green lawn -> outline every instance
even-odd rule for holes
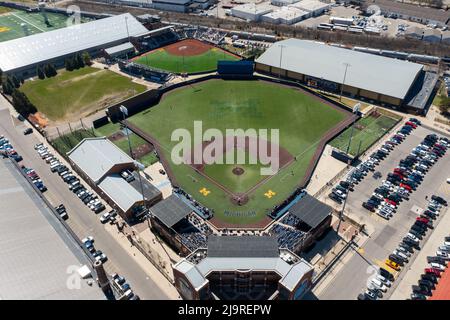
[[[46,115],[51,120],[63,120],[69,118],[80,118],[84,115],[96,111],[147,90],[145,86],[134,83],[129,79],[111,71],[89,67],[85,67],[80,69],[69,72],[64,70],[60,71],[58,75],[54,77],[41,80],[37,79],[30,81],[26,81],[20,90],[24,92],[39,111]]]
[[[345,119],[347,115],[296,89],[261,81],[235,81],[213,80],[193,85],[182,89],[178,89],[165,95],[159,104],[129,118],[129,120],[156,138],[162,146],[164,155],[170,160],[171,149],[177,142],[171,141],[172,130],[183,127],[192,132],[194,120],[203,120],[203,129],[216,128],[223,132],[227,129],[279,129],[280,143],[292,156],[297,156],[297,160],[271,177],[252,193],[248,203],[242,206],[235,206],[230,202],[227,194],[189,166],[184,164],[178,165],[170,164],[179,185],[203,204],[213,209],[216,217],[230,223],[250,223],[258,221],[275,205],[283,201],[303,179],[310,161],[324,133]],[[248,170],[248,178],[239,180],[239,176],[229,174],[232,167],[225,165],[206,165],[206,172],[218,178],[234,192],[246,190],[265,177],[256,170],[259,165],[247,166],[243,169]],[[211,192],[204,196],[198,191],[205,187]],[[264,194],[270,190],[276,193],[268,199]],[[240,217],[234,215],[238,210]]]
[[[352,129],[351,127],[347,129],[333,140],[330,143],[330,145],[347,153],[347,151],[351,135],[352,137],[348,154],[356,156],[364,152],[372,145],[387,133],[400,120],[382,115],[379,118],[370,116],[360,119],[356,122],[352,133]],[[359,154],[357,153],[359,148]]]
[[[195,73],[200,72],[213,71],[217,69],[217,62],[220,60],[231,60],[235,61],[240,59],[222,50],[215,48],[200,55],[184,57],[170,54],[166,51],[162,49],[155,50],[139,57],[134,60],[136,63],[176,73]]]
[[[14,39],[26,36],[25,32],[21,24],[27,25],[28,35],[31,35],[39,33],[63,28],[67,26],[68,16],[61,14],[47,12],[47,17],[50,23],[49,25],[46,24],[43,16],[40,12],[34,13],[29,13],[19,10],[14,10],[4,7],[0,7],[0,14],[7,13],[7,14],[0,16],[0,42]],[[82,17],[81,20],[82,23],[90,21],[93,19]]]

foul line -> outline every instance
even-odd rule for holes
[[[42,32],[46,32],[46,31],[40,28],[32,23],[21,17],[17,15],[13,12],[10,14],[21,20],[32,26],[37,29],[41,31]]]

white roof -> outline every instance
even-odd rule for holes
[[[134,204],[140,201],[144,201],[142,195],[130,184],[117,174],[106,176],[97,186],[104,192],[125,212],[129,210]]]
[[[277,10],[264,15],[264,17],[269,17],[273,19],[277,19],[290,20],[307,15],[308,15],[308,12],[299,9],[293,8],[282,7],[280,10]]]
[[[314,12],[316,11],[325,9],[331,6],[331,4],[315,0],[303,0],[301,1],[291,5],[288,6],[298,8],[305,10],[309,12]]]
[[[134,163],[133,159],[130,157],[105,137],[99,138],[86,138],[84,139],[68,153],[68,157],[93,181],[97,184],[112,167],[117,164],[128,163]]]
[[[121,15],[105,18],[56,30],[37,34],[21,38],[0,43],[0,69],[5,72],[25,67],[61,57],[67,55],[97,47],[115,43],[119,41],[128,39],[127,27],[130,36],[138,36],[149,31],[130,14],[126,13]]]
[[[270,12],[273,10],[269,5],[265,4],[261,4],[257,5],[254,3],[245,3],[247,4],[238,5],[232,8],[232,12],[239,12],[260,15]]]
[[[274,44],[256,60],[256,62],[278,68],[280,64],[280,56],[282,47],[281,67],[283,69],[342,84],[345,71],[345,63],[350,64],[346,75],[345,84],[351,86],[397,98],[404,99],[407,93],[423,66],[419,64],[355,51],[336,47],[305,40],[289,39]]]

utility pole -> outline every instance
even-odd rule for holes
[[[134,158],[132,151],[131,144],[129,136],[129,130],[127,125],[125,121],[125,116],[128,116],[128,111],[126,107],[122,105],[121,104],[120,108],[119,108],[122,114],[123,118],[123,124],[124,122],[126,132],[129,149],[130,156],[133,160]]]
[[[345,70],[343,80],[341,87],[341,89],[339,101],[341,102],[342,100],[343,91],[346,78],[347,70],[349,66],[352,66],[348,63],[346,62],[342,64],[345,66]]]
[[[339,236],[339,234],[340,226],[342,221],[345,208],[347,200],[347,195],[346,198],[344,200],[343,206],[339,214],[339,220],[337,228],[337,231],[336,231]]]
[[[348,154],[350,150],[350,147],[353,135],[354,127],[355,122],[353,122],[352,124],[349,140],[348,145],[346,150],[346,154]]]
[[[279,45],[280,49],[280,56],[279,71],[279,81],[281,78],[282,62],[282,60],[283,48],[286,46],[281,44]]]

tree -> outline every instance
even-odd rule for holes
[[[82,58],[84,63],[84,65],[89,66],[92,64],[91,59],[91,58],[88,52],[84,51],[82,54]]]
[[[71,58],[67,58],[66,60],[65,58],[65,69],[68,71],[73,71],[74,69],[73,63]]]
[[[53,64],[49,64],[48,66],[51,77],[52,77],[57,75],[57,71],[56,68]]]
[[[442,115],[446,116],[449,114],[450,106],[450,97],[446,97],[442,96],[441,99],[441,101],[438,107],[439,107],[439,110]]]
[[[54,66],[50,64],[46,64],[44,67],[44,70],[45,76],[49,78],[55,76],[56,74],[56,70]]]
[[[20,82],[18,78],[14,75],[11,77],[10,78],[12,83],[15,88],[19,88],[21,83]]]
[[[12,103],[15,109],[21,114],[25,116],[27,116],[30,114],[37,112],[37,110],[35,106],[31,103],[26,95],[22,92],[18,90],[14,89],[12,96],[13,100]]]
[[[82,57],[78,52],[75,56],[75,58],[76,64],[78,68],[83,68],[84,66],[84,62]]]
[[[45,79],[45,74],[41,66],[38,66],[37,68],[37,72],[36,70],[39,79]]]
[[[10,82],[6,81],[2,83],[2,89],[4,94],[6,94],[11,95],[13,91],[14,87],[12,86],[11,86]]]

